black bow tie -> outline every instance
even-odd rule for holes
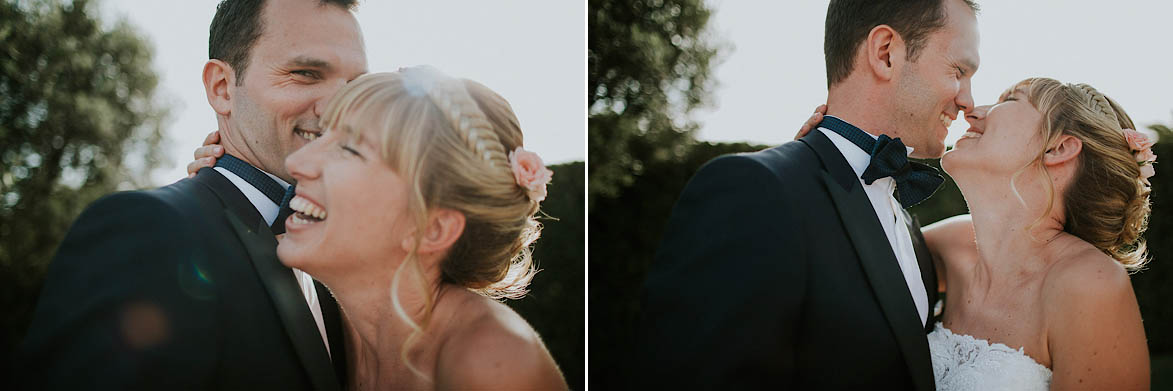
[[[842,136],[871,155],[871,161],[861,177],[869,185],[880,178],[891,177],[895,180],[897,189],[897,198],[905,209],[918,204],[931,196],[943,182],[943,178],[935,168],[918,162],[910,162],[907,158],[907,149],[899,138],[892,139],[885,135],[881,135],[876,139],[854,126],[833,116],[825,116],[819,127],[828,129]]]
[[[295,186],[290,186],[286,188],[260,170],[246,162],[228,154],[225,154],[217,160],[215,166],[225,168],[247,182],[280,207],[277,218],[270,227],[274,234],[281,234],[285,232],[284,222],[292,212],[289,206],[289,202],[294,194]]]

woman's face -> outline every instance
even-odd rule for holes
[[[1009,93],[1002,96],[997,104],[976,107],[966,118],[971,126],[961,139],[956,142],[953,149],[944,155],[941,163],[946,172],[955,178],[978,175],[1011,176],[1035,160],[1040,154],[1043,142],[1041,133],[1042,115],[1028,100],[1024,89],[1020,87]]]
[[[286,222],[287,233],[278,246],[278,254],[283,264],[301,269],[318,277],[335,273],[348,273],[390,269],[386,263],[388,259],[401,259],[404,255],[402,244],[414,225],[408,209],[409,185],[384,162],[369,134],[364,133],[357,141],[340,131],[327,131],[324,135],[289,156],[285,162],[289,172],[297,182],[296,195],[289,204],[294,211]]]

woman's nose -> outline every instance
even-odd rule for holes
[[[325,142],[321,139],[327,135],[323,134],[319,138],[300,148],[295,151],[286,158],[285,163],[287,169],[290,175],[299,182],[308,179],[316,178],[319,174],[321,167],[321,155],[323,151],[319,151],[320,147]]]
[[[972,111],[968,112],[965,116],[966,121],[972,126],[976,127],[983,122],[987,115],[989,110],[992,106],[990,105],[976,106]]]

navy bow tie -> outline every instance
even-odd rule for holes
[[[861,177],[869,185],[880,178],[891,177],[896,181],[897,198],[905,209],[918,204],[931,196],[943,182],[943,178],[935,168],[918,162],[910,162],[907,157],[907,149],[899,138],[892,139],[885,135],[880,135],[877,140],[851,124],[831,116],[825,116],[819,127],[828,129],[842,136],[871,155],[871,161]]]
[[[292,212],[289,206],[289,202],[294,194],[295,186],[290,186],[287,190],[275,180],[260,170],[246,162],[228,154],[225,154],[217,160],[215,166],[225,168],[250,184],[279,206],[279,212],[277,218],[270,227],[274,234],[281,234],[285,232],[284,222]]]

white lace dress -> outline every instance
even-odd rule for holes
[[[968,390],[1048,390],[1053,372],[1026,355],[1023,348],[1015,349],[1000,343],[991,344],[987,340],[975,338],[971,336],[955,334],[938,322],[934,330],[928,335],[928,339],[936,387],[939,391]]]

